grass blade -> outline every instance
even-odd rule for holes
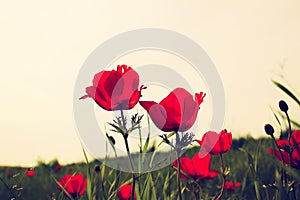
[[[271,81],[280,89],[284,92],[291,98],[300,106],[300,102],[299,98],[297,98],[295,94],[290,90],[282,84],[274,80]]]

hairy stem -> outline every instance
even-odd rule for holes
[[[128,142],[128,132],[126,127],[126,123],[124,115],[123,110],[121,110],[121,116],[124,128],[126,129],[126,133],[124,134],[123,135],[123,136],[125,143],[127,153],[129,161],[131,166],[132,176],[132,188],[131,195],[130,199],[133,200],[134,200],[135,183],[135,179],[136,179],[134,172],[134,168],[131,156],[129,147]]]
[[[283,159],[283,155],[281,150],[277,143],[275,138],[274,135],[271,135],[272,138],[279,152],[283,166],[285,164]],[[280,169],[282,170],[282,184],[285,185],[287,184],[287,181],[286,172],[284,168]]]
[[[178,196],[179,200],[182,200],[181,188],[180,181],[181,166],[180,161],[180,155],[179,157],[180,152],[179,141],[179,137],[178,133],[174,134],[176,135],[176,150],[175,148],[177,155],[177,171],[178,169],[177,178],[177,184]]]
[[[289,116],[287,112],[288,111],[285,112],[288,122],[289,127],[288,138],[288,142],[290,148],[291,146],[290,141],[292,134],[291,128],[291,124]],[[292,164],[292,151],[289,151],[289,165],[291,168]]]
[[[224,191],[225,184],[226,180],[225,170],[223,158],[222,153],[220,155],[221,164],[222,174],[222,179],[223,183],[222,181],[222,186],[221,190],[219,194],[216,198],[218,200],[220,199]]]

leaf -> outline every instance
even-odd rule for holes
[[[299,98],[297,98],[295,94],[282,84],[274,80],[271,81],[280,89],[284,92],[291,98],[300,106],[300,102]]]
[[[82,148],[82,152],[83,151],[87,166],[87,187],[86,189],[88,200],[92,200],[93,199],[92,196],[93,191],[92,193],[92,191],[91,174],[89,165],[89,161],[86,153],[82,145],[81,144]]]
[[[147,151],[150,139],[150,132],[148,132],[148,133],[143,149],[143,153],[146,153]]]
[[[256,197],[257,200],[261,200],[259,185],[259,183],[256,172],[256,166],[257,168],[255,161],[254,163],[253,158],[245,149],[241,148],[237,148],[241,151],[247,154],[248,160],[249,165],[252,178],[253,178],[254,186]]]
[[[169,133],[167,136],[167,138],[169,138],[176,134],[176,132],[172,131],[174,132]],[[161,141],[158,145],[158,147],[165,142],[163,141]]]

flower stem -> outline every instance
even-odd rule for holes
[[[291,140],[292,133],[291,128],[291,124],[289,116],[287,112],[288,111],[285,112],[288,122],[289,128],[288,137],[288,141],[289,147],[291,147],[290,138]],[[291,168],[292,164],[292,151],[289,150],[289,165]]]
[[[222,181],[222,186],[221,190],[219,194],[216,198],[216,200],[219,200],[221,197],[224,191],[224,190],[226,179],[225,169],[224,164],[222,153],[220,153],[221,166],[222,174],[222,179],[223,183]]]
[[[283,165],[285,164],[284,161],[282,152],[280,148],[277,143],[275,138],[274,135],[271,135],[272,138],[279,152],[279,154],[281,158],[282,163]],[[286,173],[285,169],[282,167],[282,184],[285,185],[287,184],[287,180]]]
[[[181,188],[180,181],[181,166],[180,163],[180,148],[178,147],[179,145],[179,137],[178,133],[175,133],[176,137],[176,150],[175,148],[177,155],[177,172],[178,170],[177,177],[177,184],[178,196],[179,200],[182,200]]]
[[[129,147],[128,142],[128,132],[126,127],[126,123],[124,115],[123,110],[119,110],[121,111],[121,116],[124,128],[126,129],[126,133],[124,134],[123,135],[123,136],[125,143],[127,153],[129,161],[131,166],[132,176],[132,188],[131,195],[130,199],[133,200],[134,200],[135,183],[135,181],[136,177],[135,177],[133,164],[131,156]]]
[[[194,191],[195,200],[200,200],[200,198],[199,191],[195,190]]]
[[[17,200],[18,199],[14,193],[11,189],[0,176],[1,183],[2,182],[3,183],[7,190],[8,190],[15,200]]]

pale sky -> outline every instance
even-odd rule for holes
[[[271,84],[271,77],[280,80],[278,74],[282,74],[295,91],[300,92],[298,80],[300,60],[300,2],[296,1],[253,0],[249,1],[230,0],[190,1],[159,0],[145,1],[134,0],[128,1],[75,1],[46,1],[28,0],[26,1],[0,1],[0,22],[1,26],[0,49],[1,56],[0,63],[1,68],[0,79],[1,90],[0,117],[0,129],[1,135],[0,144],[1,158],[0,165],[34,165],[37,159],[48,161],[56,157],[63,163],[83,160],[83,155],[73,119],[72,102],[74,86],[77,75],[84,61],[93,50],[104,41],[123,32],[140,28],[157,28],[173,30],[187,36],[199,44],[214,62],[221,76],[225,90],[226,100],[226,120],[223,127],[231,131],[236,138],[249,133],[254,137],[263,136],[263,124],[274,121],[269,105],[276,107],[280,99],[289,99]],[[292,117],[297,118],[300,114],[299,109],[292,101],[287,101],[293,110]]]

